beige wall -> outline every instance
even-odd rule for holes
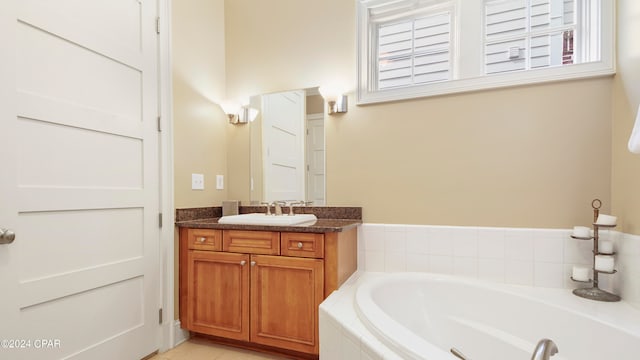
[[[248,204],[251,198],[250,184],[251,172],[251,127],[254,124],[244,124],[240,125],[230,125],[226,126],[227,160],[227,174],[225,186],[228,188],[228,200],[237,200],[244,204]]]
[[[631,154],[627,149],[627,145],[640,100],[640,44],[636,36],[640,33],[640,3],[636,0],[618,0],[617,24],[618,28],[618,50],[617,54],[618,68],[613,87],[614,91],[613,122],[613,181],[613,211],[619,218],[620,230],[627,233],[640,234],[640,192],[638,186],[640,182],[640,155]]]
[[[316,87],[327,81],[344,81],[355,84],[356,79],[355,58],[355,1],[335,0],[272,0],[266,1],[244,0],[226,0],[225,5],[225,18],[234,20],[225,22],[227,73],[227,91],[230,96],[239,97],[296,89]]]
[[[175,208],[210,206],[227,198],[227,190],[215,190],[215,175],[220,174],[226,175],[227,165],[226,142],[227,119],[216,103],[225,98],[224,17],[224,0],[181,0],[172,2],[172,42],[174,146],[174,174]],[[205,175],[205,191],[191,190],[191,173],[200,173]]]
[[[605,211],[611,211],[611,94],[612,82],[611,77],[478,92],[356,107],[352,93],[348,114],[327,117],[327,204],[363,206],[365,222],[530,227],[569,227],[590,222],[590,201],[597,196],[605,203]],[[243,19],[226,22],[227,92],[239,96],[317,86],[343,80],[355,87],[355,2],[339,0],[316,1],[274,0],[267,2],[247,0],[230,0],[225,2],[226,19]]]

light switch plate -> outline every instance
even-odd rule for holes
[[[217,190],[221,190],[224,189],[224,176],[222,175],[216,175],[216,188]]]
[[[204,190],[204,175],[202,174],[192,174],[192,190]]]

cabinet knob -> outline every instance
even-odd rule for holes
[[[300,249],[304,248],[303,247],[303,243],[302,242],[298,242],[297,247]]]
[[[251,266],[255,266],[256,264],[256,262],[255,261],[251,261],[250,264]]]
[[[197,240],[201,243],[203,243],[207,240],[206,239],[205,237],[201,237]]]
[[[244,266],[246,263],[245,259],[244,261],[243,259],[240,263],[241,266]]]

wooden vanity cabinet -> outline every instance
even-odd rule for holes
[[[188,264],[187,269],[189,281],[187,287],[188,299],[187,310],[187,321],[191,331],[238,340],[249,341],[249,283],[250,279],[249,260],[250,256],[245,254],[230,253],[209,251],[192,251],[188,252]]]
[[[319,349],[318,338],[318,307],[323,300],[323,261],[318,259],[252,255],[252,260],[256,264],[251,267],[251,318],[250,322],[251,342],[301,352],[317,354]]]
[[[180,316],[182,327],[194,332],[246,342],[243,346],[254,344],[314,355],[319,353],[318,334],[318,307],[323,300],[356,270],[356,228],[345,232],[329,233],[307,233],[227,230],[204,230],[209,237],[221,236],[221,245],[202,250],[193,247],[193,243],[202,245],[203,229],[180,228]]]

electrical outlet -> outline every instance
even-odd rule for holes
[[[192,190],[204,190],[204,175],[202,174],[192,174]]]
[[[216,188],[217,190],[221,190],[224,189],[224,176],[222,175],[216,175]]]

